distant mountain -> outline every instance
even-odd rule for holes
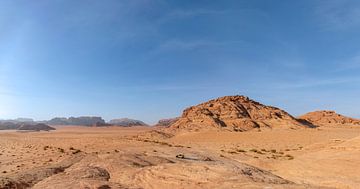
[[[47,124],[52,125],[72,125],[87,126],[91,126],[102,125],[106,124],[104,120],[100,117],[82,116],[80,117],[61,118],[58,118],[60,117],[54,118],[46,122]]]
[[[10,122],[0,122],[0,130],[15,130],[19,128],[20,126],[21,125],[16,123]]]
[[[5,122],[1,122],[0,125],[0,130],[24,130],[39,131],[43,130],[47,131],[51,130],[55,130],[55,128],[53,128],[45,124],[39,123],[21,123]]]
[[[81,117],[71,117],[68,119],[70,124],[73,125],[79,125],[92,126],[96,124],[102,123],[106,123],[105,122],[101,117],[91,117],[83,116]]]
[[[34,120],[30,118],[18,118],[16,119],[10,119],[4,120],[0,120],[1,123],[6,123],[4,122],[11,123],[34,123]]]
[[[26,123],[33,122],[35,121],[31,118],[18,118],[13,121],[20,122],[25,122]]]
[[[122,118],[120,119],[114,119],[109,121],[110,124],[117,126],[123,126],[127,127],[132,126],[147,126],[147,124],[142,121],[133,119],[126,118]]]
[[[49,124],[52,125],[69,125],[69,120],[66,118],[60,118],[56,117],[58,118],[54,118],[46,122]]]
[[[154,126],[168,127],[174,123],[181,118],[177,117],[176,118],[172,118],[164,119],[159,120],[157,124]]]
[[[24,130],[37,131],[41,131],[41,130],[45,131],[56,130],[56,129],[45,124],[38,123],[40,124],[23,124],[17,129],[20,130]]]

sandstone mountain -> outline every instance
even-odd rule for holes
[[[227,96],[216,99],[185,109],[180,119],[170,126],[169,128],[173,130],[190,130],[194,131],[201,130],[212,130],[217,129],[233,131],[246,131],[254,129],[263,129],[267,128],[271,129],[282,128],[302,128],[313,127],[313,125],[302,123],[286,112],[278,108],[264,105],[258,102],[252,100],[245,96]]]
[[[68,119],[67,118],[63,118],[57,117],[52,119],[48,121],[47,120],[47,124],[54,125],[69,125],[70,123]]]
[[[54,125],[72,125],[89,126],[100,125],[105,124],[105,121],[100,117],[82,116],[80,117],[61,118],[54,118],[46,122],[47,124]]]
[[[147,126],[147,124],[142,121],[133,119],[125,118],[121,118],[119,119],[114,119],[109,121],[110,124],[117,126],[123,126],[127,127],[132,126]]]
[[[154,126],[167,127],[168,127],[173,124],[181,118],[177,117],[176,118],[172,118],[164,119],[159,120],[157,124]]]
[[[40,123],[38,124],[23,124],[17,129],[19,130],[23,130],[38,131],[45,131],[56,130],[56,129],[45,124]]]
[[[322,110],[324,111],[318,111],[310,112],[306,114],[299,117],[299,119],[308,121],[309,122],[315,125],[320,126],[336,126],[347,125],[351,126],[352,125],[356,125],[360,126],[360,120],[344,116],[335,112],[336,111],[328,111]]]
[[[6,120],[0,119],[0,122],[5,122],[20,123],[34,123],[34,120],[30,118],[18,118],[14,119],[8,119]]]
[[[54,130],[56,129],[45,124],[39,123],[38,124],[34,123],[21,123],[5,122],[1,122],[0,125],[0,130],[24,130],[39,131],[43,130],[45,131]]]
[[[0,122],[0,130],[15,130],[19,128],[20,126],[19,124],[11,122]]]

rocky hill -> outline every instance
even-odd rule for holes
[[[309,122],[315,125],[320,126],[333,126],[356,125],[360,126],[360,120],[344,116],[335,112],[336,111],[331,111],[321,110],[323,111],[318,111],[310,112],[306,114],[299,117],[299,119],[308,121]]]
[[[302,128],[313,127],[313,125],[302,123],[286,112],[278,108],[264,105],[258,102],[252,100],[245,96],[227,96],[216,99],[185,109],[180,119],[170,126],[169,128],[173,130],[189,130],[193,131],[202,130],[214,130],[244,131],[255,129],[263,129],[267,128],[271,129],[280,128]]]
[[[157,124],[154,126],[167,127],[168,127],[173,124],[181,118],[177,117],[176,118],[172,118],[164,119],[159,120]]]
[[[127,127],[132,126],[147,126],[147,124],[142,121],[133,119],[125,118],[122,118],[118,119],[114,119],[109,121],[109,125],[110,124],[117,126],[123,126]]]

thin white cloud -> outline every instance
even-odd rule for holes
[[[356,55],[347,60],[342,61],[337,65],[338,69],[337,67],[336,71],[344,71],[356,69],[360,69],[360,54]]]
[[[198,16],[215,15],[224,14],[228,12],[227,10],[220,10],[202,9],[184,10],[183,10],[177,9],[179,10],[174,10],[165,15],[160,19],[159,18],[158,23],[165,23],[174,20],[190,18]]]
[[[178,50],[193,50],[198,48],[214,46],[222,46],[235,44],[242,43],[242,41],[217,41],[197,40],[191,40],[187,41],[183,40],[172,39],[172,40],[165,41],[164,43],[160,44],[157,50],[161,51]]]
[[[346,84],[359,83],[360,81],[360,77],[347,77],[346,78],[342,78],[322,79],[302,79],[298,82],[284,83],[278,83],[277,86],[273,86],[279,89],[290,89],[309,88],[325,86],[329,86],[342,84]]]
[[[167,16],[170,16],[172,18],[181,18],[197,16],[201,15],[218,14],[223,14],[227,12],[228,11],[223,10],[219,10],[201,9],[198,9],[194,10],[176,10],[172,12]]]
[[[351,29],[355,27],[360,27],[360,1],[354,0],[328,0],[326,1],[318,1],[315,11],[316,11],[316,15],[321,23],[320,24],[324,29],[329,30],[344,30]]]
[[[350,58],[339,59],[334,62],[333,63],[331,69],[329,68],[328,67],[329,73],[338,74],[341,72],[346,72],[358,70],[360,69],[360,52],[352,56],[350,56]]]

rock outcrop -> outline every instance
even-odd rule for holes
[[[329,111],[324,110],[320,111],[316,111],[307,113],[306,114],[299,117],[300,120],[304,120],[318,126],[351,126],[360,126],[360,120],[344,116],[344,115],[339,114],[334,111]]]
[[[176,118],[163,119],[159,120],[157,124],[155,126],[165,127],[169,127],[170,126],[180,119],[180,117],[176,117]]]
[[[122,118],[120,119],[114,119],[109,121],[109,123],[115,126],[122,126],[126,127],[135,126],[147,126],[147,124],[142,121],[133,119],[126,118]]]
[[[267,128],[271,129],[280,128],[302,128],[313,127],[313,125],[303,124],[286,112],[278,108],[264,105],[258,102],[252,100],[245,96],[227,96],[216,99],[185,109],[180,119],[170,126],[169,128],[173,130],[189,130],[193,131],[202,130],[214,130],[244,131],[255,129],[262,129]]]

